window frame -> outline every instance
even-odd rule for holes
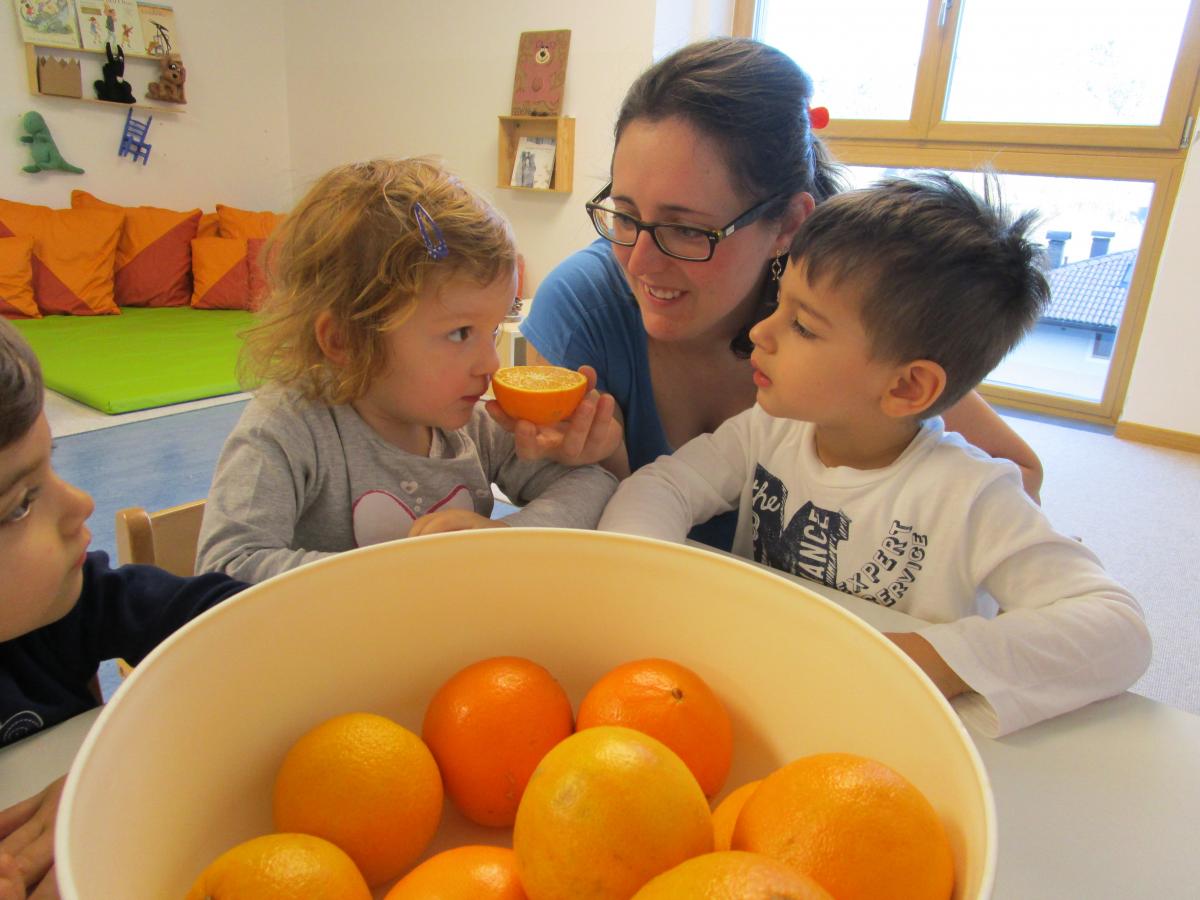
[[[945,22],[941,21],[943,0],[929,0],[910,120],[838,120],[837,111],[821,135],[840,163],[877,167],[932,168],[973,171],[986,166],[1003,173],[1144,181],[1154,186],[1101,400],[1093,401],[986,383],[978,389],[987,399],[1013,407],[1112,425],[1120,416],[1161,253],[1197,115],[1197,83],[1200,76],[1200,0],[1190,2],[1161,123],[1157,126],[1098,126],[945,122],[941,120],[961,8],[967,0],[947,0]],[[735,0],[733,34],[753,37],[759,0]]]

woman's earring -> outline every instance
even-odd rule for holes
[[[784,266],[782,262],[783,257],[782,255],[774,258],[770,266],[770,272],[772,281],[778,282],[784,270]]]

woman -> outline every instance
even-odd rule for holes
[[[540,285],[522,331],[531,346],[530,361],[596,369],[596,385],[615,399],[615,414],[607,396],[588,398],[563,435],[583,461],[600,461],[620,478],[754,404],[756,392],[748,361],[750,327],[771,309],[792,236],[816,204],[841,188],[840,175],[808,123],[811,80],[787,55],[748,39],[720,38],[684,47],[643,72],[627,93],[616,124],[611,183],[587,206],[601,238],[561,263]],[[1021,467],[1027,491],[1036,498],[1042,471],[1035,453],[974,393],[945,414],[946,425],[992,455],[1010,459]],[[714,523],[692,537],[726,547],[733,523]],[[535,454],[550,438],[522,425],[516,433],[524,453]]]

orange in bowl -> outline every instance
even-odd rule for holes
[[[219,900],[242,897],[300,900],[307,897],[322,897],[331,900],[371,900],[371,890],[350,857],[331,842],[311,835],[294,833],[274,833],[250,839],[224,852],[204,870],[188,892],[186,900]]]
[[[492,377],[493,393],[502,410],[513,418],[532,422],[537,425],[550,425],[570,416],[588,391],[587,380],[581,373],[557,366],[517,366],[498,369]]]

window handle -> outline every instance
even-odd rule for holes
[[[942,0],[939,11],[938,27],[942,29],[945,25],[953,4],[953,0]]]

